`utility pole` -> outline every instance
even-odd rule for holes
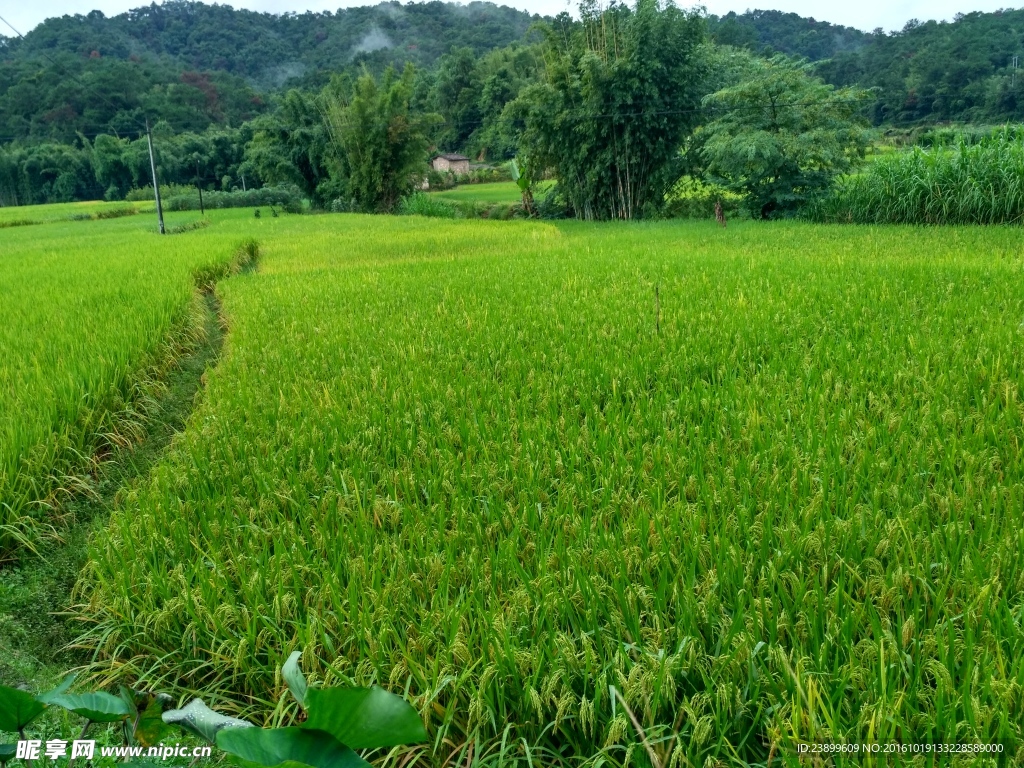
[[[205,215],[205,211],[203,201],[201,185],[201,180],[199,170],[199,161],[196,157],[196,166],[197,172],[196,176],[197,186],[201,211],[201,215]]]
[[[159,231],[161,235],[165,234],[165,228],[160,195],[155,164],[151,132],[149,122],[147,117],[146,124],[146,130],[151,168],[152,179],[154,191]]]
[[[1011,88],[1015,88],[1015,83],[1016,71],[1018,67],[1018,56],[1013,56],[1011,64],[1012,68],[1011,83]]]

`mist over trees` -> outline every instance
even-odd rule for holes
[[[428,152],[461,152],[477,162],[504,162],[516,157],[532,174],[551,173],[567,212],[588,219],[658,215],[668,191],[682,174],[715,181],[750,198],[751,209],[779,215],[800,206],[855,160],[864,124],[908,127],[944,121],[998,122],[1022,117],[1024,85],[1012,70],[1012,57],[1024,44],[1024,11],[967,14],[950,23],[909,23],[897,33],[866,32],[772,10],[714,17],[642,0],[635,6],[614,4],[603,10],[584,4],[580,18],[545,19],[487,3],[388,3],[327,13],[271,15],[183,1],[152,5],[109,18],[99,13],[49,20],[22,39],[0,38],[0,201],[6,205],[99,198],[122,199],[128,190],[148,185],[148,158],[140,126],[146,117],[154,125],[160,181],[226,191],[247,185],[292,184],[318,208],[392,210],[396,190],[409,190],[422,177]],[[788,86],[803,99],[832,101],[832,93],[858,94],[855,108],[842,115],[824,110],[764,127],[741,119],[743,100],[765,95],[756,82],[768,60],[781,62],[774,72],[801,73]],[[373,173],[385,174],[385,156],[413,158],[393,180],[355,181],[352,146],[376,125],[391,125],[388,135],[405,137],[389,148],[379,144]],[[400,87],[402,109],[376,124],[366,111],[360,136],[337,130],[338,110],[377,99],[375,109],[398,103],[369,94],[389,76],[386,92]],[[738,165],[737,156],[758,150],[762,168]],[[829,131],[840,139],[830,147],[823,140]],[[771,153],[786,157],[772,168]]]

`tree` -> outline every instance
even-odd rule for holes
[[[476,60],[472,50],[465,48],[454,48],[440,59],[433,83],[432,102],[435,111],[447,121],[437,137],[437,144],[447,150],[464,150],[470,136],[479,125],[481,116],[479,106],[480,96],[482,88]]]
[[[123,199],[125,194],[132,188],[134,179],[131,168],[125,161],[126,150],[131,142],[127,139],[120,139],[109,135],[101,134],[95,138],[92,148],[92,163],[97,183],[106,190],[104,197],[109,200]]]
[[[254,168],[262,180],[269,183],[295,183],[319,208],[341,193],[331,173],[331,138],[316,99],[297,90],[289,90],[275,114],[260,117],[252,123],[253,138],[245,148],[245,161],[248,167]]]
[[[429,126],[440,119],[435,115],[414,115],[409,104],[415,77],[412,65],[407,65],[400,77],[390,66],[385,72],[381,84],[367,71],[356,81],[351,98],[348,102],[336,96],[325,103],[325,114],[336,152],[347,176],[348,194],[355,209],[366,212],[393,212],[402,198],[410,193],[425,174],[429,148],[426,135]]]
[[[789,215],[831,186],[837,176],[848,172],[863,155],[870,135],[857,116],[869,93],[855,88],[836,89],[810,74],[809,65],[779,55],[769,60],[755,60],[749,77],[704,99],[706,107],[720,115],[705,128],[702,153],[709,179],[743,195],[752,214],[765,218]]]
[[[540,166],[553,169],[558,180],[558,188],[577,217],[588,219],[632,219],[655,213],[664,205],[666,192],[682,173],[679,148],[695,124],[704,68],[699,52],[704,36],[704,21],[699,15],[656,0],[637,0],[636,8],[614,3],[600,12],[593,3],[582,4],[580,22],[561,13],[548,36],[545,53],[546,75],[544,82],[528,87],[510,108],[512,116],[521,121],[520,148]]]

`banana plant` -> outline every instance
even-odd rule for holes
[[[532,169],[530,169],[529,164],[525,159],[521,163],[518,156],[511,161],[511,173],[513,181],[517,184],[521,194],[524,209],[529,216],[533,216],[535,212],[533,190],[535,181],[533,175]]]

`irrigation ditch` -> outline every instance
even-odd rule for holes
[[[146,368],[136,398],[113,419],[120,429],[97,437],[95,451],[80,476],[52,496],[48,518],[54,532],[38,541],[33,552],[23,548],[20,558],[0,565],[0,682],[7,685],[26,685],[35,691],[55,684],[69,669],[89,663],[85,652],[74,646],[78,628],[69,610],[80,573],[86,564],[89,538],[102,525],[118,502],[145,478],[186,425],[204,390],[206,372],[215,366],[221,354],[228,325],[215,291],[216,282],[232,275],[256,271],[260,251],[257,241],[251,240],[240,244],[231,262],[193,274],[195,293],[188,323],[172,331],[160,359]]]

